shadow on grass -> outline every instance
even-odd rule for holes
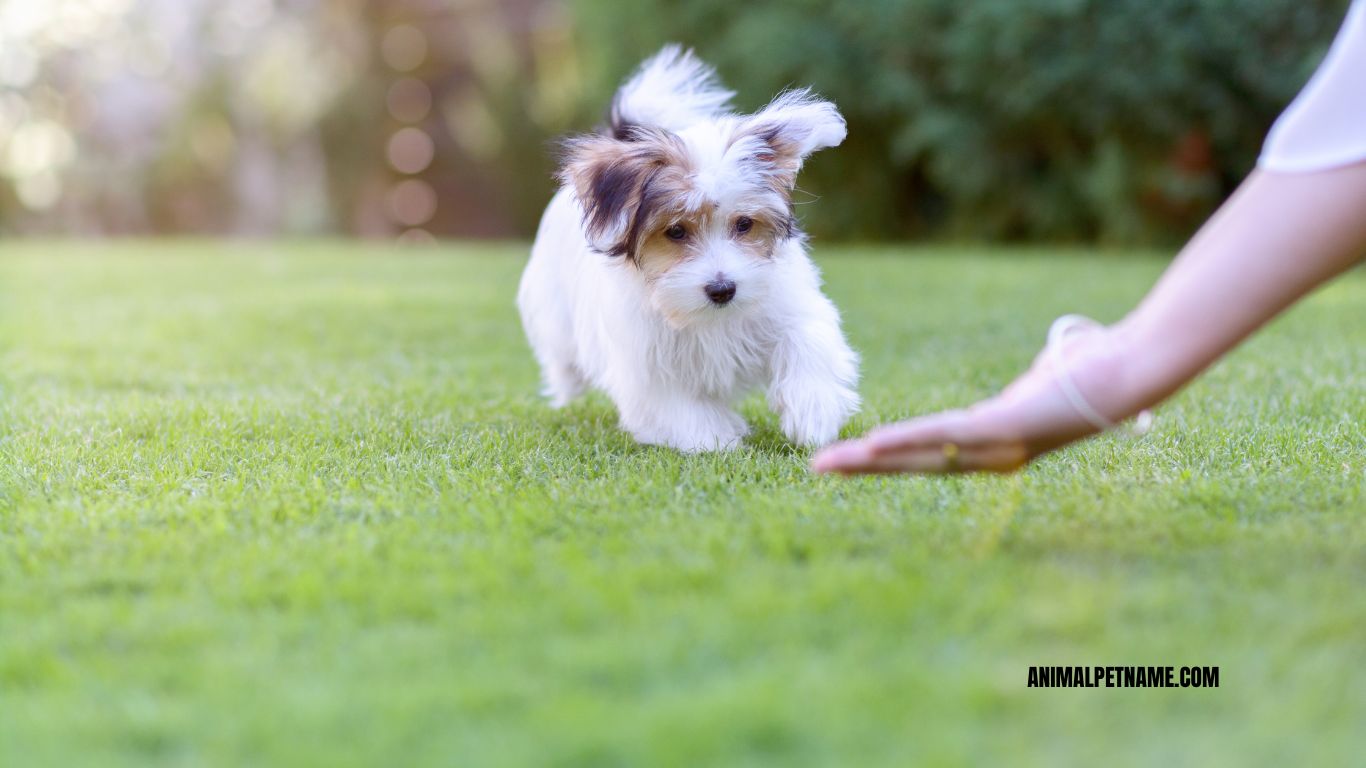
[[[615,406],[602,393],[592,393],[558,410],[541,403],[529,410],[531,420],[553,449],[613,456],[621,458],[660,457],[687,457],[691,456],[667,447],[638,444],[630,434],[620,427]],[[772,459],[805,462],[813,451],[809,447],[793,444],[780,430],[776,417],[756,397],[745,403],[740,410],[750,427],[750,432],[736,451],[705,454],[716,457],[743,457],[749,459]]]

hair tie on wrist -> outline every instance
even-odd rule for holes
[[[1062,344],[1068,334],[1074,331],[1090,329],[1104,329],[1102,325],[1091,319],[1077,314],[1069,314],[1057,318],[1050,328],[1046,347],[1055,371],[1055,377],[1063,394],[1075,411],[1085,420],[1102,432],[1114,430],[1122,426],[1104,416],[1087,401],[1073,380],[1062,354]],[[1131,437],[1141,437],[1150,430],[1154,419],[1150,410],[1144,409],[1138,413],[1130,424],[1125,425],[1125,430]]]

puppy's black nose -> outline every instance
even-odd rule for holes
[[[734,297],[736,293],[736,285],[734,281],[718,277],[704,287],[704,291],[711,301],[718,306],[723,306],[730,302]]]

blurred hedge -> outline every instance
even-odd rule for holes
[[[812,232],[848,237],[951,236],[999,239],[1080,239],[1116,243],[1168,241],[1188,235],[1253,166],[1265,132],[1312,72],[1345,14],[1346,0],[865,0],[859,2],[695,0],[574,0],[580,50],[592,100],[603,102],[621,77],[664,42],[675,40],[695,47],[740,94],[741,106],[754,109],[785,85],[810,85],[837,102],[851,125],[847,144],[813,159],[800,186],[820,195],[820,204],[801,209]]]

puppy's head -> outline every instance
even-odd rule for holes
[[[649,127],[633,126],[620,138],[596,135],[569,140],[560,177],[574,192],[584,211],[584,231],[591,246],[609,258],[620,259],[639,272],[654,308],[676,328],[760,307],[767,293],[778,248],[787,239],[801,235],[794,220],[790,196],[804,159],[816,150],[840,144],[845,135],[845,122],[833,105],[802,91],[785,93],[760,112],[746,117],[726,117],[703,122],[676,133]]]

